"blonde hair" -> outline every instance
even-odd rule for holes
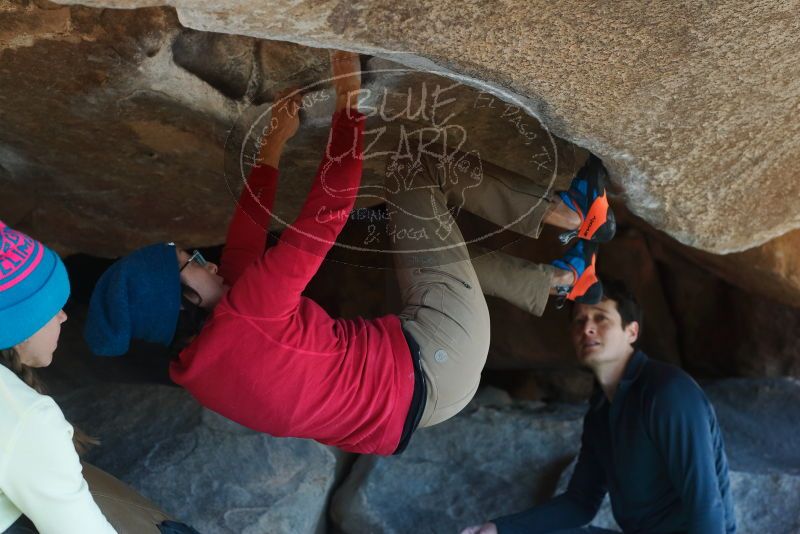
[[[12,371],[27,385],[36,391],[41,394],[46,394],[46,389],[43,382],[39,378],[35,370],[31,367],[22,363],[18,353],[14,347],[0,350],[0,363]],[[100,443],[98,439],[90,436],[78,428],[73,425],[73,444],[78,454],[82,455],[88,451],[91,447]]]

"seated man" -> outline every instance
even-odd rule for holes
[[[640,331],[641,311],[634,298],[621,283],[604,280],[604,299],[596,305],[574,304],[571,336],[579,361],[593,371],[598,386],[584,420],[582,443],[575,469],[565,493],[529,510],[465,529],[461,534],[560,533],[607,533],[612,531],[585,526],[593,520],[608,490],[615,519],[625,533],[667,533],[688,532],[694,534],[732,533],[736,530],[729,485],[727,460],[721,434],[713,408],[699,386],[683,371],[673,366],[653,360],[634,348]]]

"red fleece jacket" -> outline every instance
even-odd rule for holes
[[[312,188],[297,220],[283,232],[279,242],[264,253],[272,206],[277,188],[278,170],[267,166],[253,167],[231,223],[219,271],[231,287],[191,345],[170,366],[171,379],[189,390],[201,404],[247,427],[276,436],[309,438],[353,452],[391,455],[398,446],[413,394],[414,374],[410,352],[397,316],[349,320],[331,318],[317,303],[301,295],[341,231],[354,204],[362,175],[363,115],[334,114],[328,147]]]

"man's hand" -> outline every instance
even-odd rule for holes
[[[465,528],[460,534],[498,534],[497,526],[493,523],[489,522],[482,525],[477,525]]]
[[[259,157],[261,163],[277,168],[286,142],[295,135],[299,127],[299,112],[301,107],[302,97],[296,89],[286,89],[276,94],[269,125],[267,132],[259,141],[261,146]]]
[[[332,74],[332,84],[336,93],[336,112],[346,108],[356,110],[357,106],[357,99],[361,86],[360,63],[359,55],[355,53],[335,50],[330,50],[330,58]]]

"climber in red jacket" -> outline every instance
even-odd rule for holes
[[[405,307],[400,314],[368,319],[333,319],[314,301],[301,295],[340,233],[353,206],[361,181],[364,120],[354,105],[360,88],[359,61],[356,54],[337,52],[331,55],[336,104],[328,146],[314,183],[297,220],[282,233],[279,242],[264,252],[269,215],[276,192],[280,152],[298,128],[297,97],[285,97],[286,105],[273,108],[273,127],[261,141],[260,164],[253,167],[230,225],[220,267],[170,244],[150,245],[116,262],[100,279],[92,297],[84,335],[95,354],[117,355],[127,352],[130,338],[175,345],[189,314],[198,307],[211,313],[170,367],[171,379],[189,390],[201,404],[247,427],[273,435],[309,438],[353,452],[388,455],[404,450],[416,426],[428,426],[444,421],[462,409],[475,393],[489,347],[489,316],[482,290],[460,233],[445,205],[451,195],[463,195],[427,153],[411,164],[395,159],[386,176],[391,225],[422,225],[433,246],[420,253],[421,242],[395,242],[397,274]],[[595,243],[613,236],[613,214],[599,209],[606,194],[597,187],[599,176],[573,183],[596,185],[589,195],[576,190],[568,196],[574,207],[541,191],[529,195],[497,179],[475,185],[469,202],[513,197],[502,210],[504,218],[539,202],[532,221],[517,222],[515,227],[535,237],[542,223],[555,223],[581,238],[559,266],[526,266],[528,278],[517,291],[533,312],[540,312],[550,293],[576,300],[598,301],[603,291],[594,273]],[[396,186],[412,172],[428,185],[410,188]],[[410,214],[404,207],[412,205],[435,211],[431,217]],[[590,231],[583,231],[590,214],[604,221]],[[499,292],[514,285],[503,281],[493,284]]]

